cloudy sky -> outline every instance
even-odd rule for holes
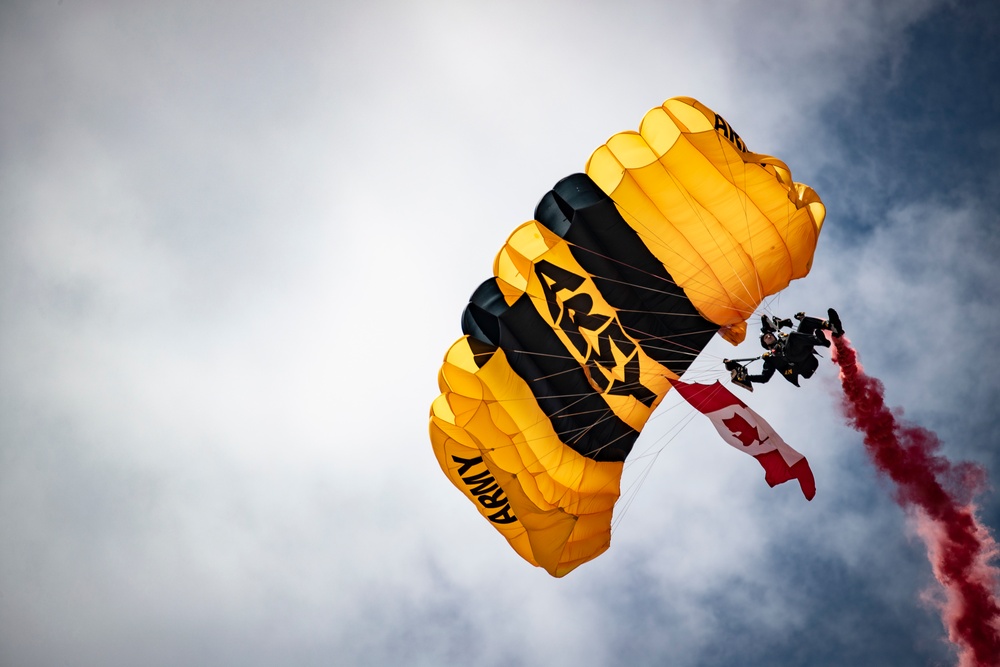
[[[460,334],[460,313],[504,240],[559,178],[582,169],[590,151],[670,96],[692,95],[725,116],[753,150],[779,156],[824,198],[829,212],[812,274],[769,304],[780,315],[837,307],[868,371],[885,382],[888,403],[940,436],[948,459],[977,462],[1000,481],[997,237],[1000,196],[1000,6],[991,0],[852,0],[848,2],[610,1],[121,2],[90,0],[14,0],[0,8],[0,664],[21,667],[64,665],[551,665],[949,665],[957,660],[932,600],[937,592],[923,544],[840,414],[835,367],[827,363],[802,389],[775,382],[742,397],[811,462],[819,492],[809,504],[792,484],[768,489],[758,465],[721,442],[707,422],[670,398],[639,440],[608,553],[558,581],[522,561],[441,473],[431,452],[426,419],[443,353]],[[978,497],[982,523],[1000,530],[999,489]],[[719,340],[704,353],[711,364],[736,352]]]

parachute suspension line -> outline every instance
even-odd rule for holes
[[[732,256],[724,251],[717,235],[711,230],[707,221],[699,208],[700,204],[687,188],[682,187],[680,181],[671,174],[671,178],[676,180],[679,189],[683,192],[687,192],[694,203],[689,203],[696,217],[708,235],[715,241],[717,249],[729,267],[730,274],[736,278],[745,294],[749,295],[753,292],[744,281],[743,274],[733,263]],[[729,173],[728,181],[732,184],[737,199],[737,203],[743,212],[744,223],[749,233],[749,218],[747,206],[746,193],[737,187],[735,178],[727,158],[727,169]],[[744,268],[757,276],[757,271],[751,250],[749,267],[746,263],[746,259],[741,256],[740,261]],[[729,149],[723,144],[721,135],[715,130],[716,139],[724,156]],[[745,309],[754,303],[746,300],[741,296],[736,300]],[[736,241],[732,232],[725,231],[733,241],[734,246],[738,247],[742,250],[742,245]],[[755,284],[757,295],[760,293],[759,284]],[[721,171],[716,167],[717,171],[725,178]],[[720,222],[719,227],[723,227]],[[759,282],[755,278],[755,283]]]
[[[669,348],[645,345],[641,346],[643,349],[648,348],[654,350],[674,352],[678,354],[689,355],[693,358],[700,354],[698,351],[691,347],[674,342],[674,346]],[[511,353],[516,353],[529,356],[560,359],[569,361],[577,359],[571,355],[555,355],[547,353],[542,353],[525,350],[510,350]],[[557,372],[545,377],[556,377],[562,374],[567,373],[575,372],[576,368],[572,368]],[[650,336],[645,340],[665,340],[669,341],[671,337],[654,336]],[[706,330],[701,333],[715,332],[716,328],[710,330]]]
[[[574,478],[573,482],[577,483],[581,481],[584,473],[583,469],[581,468],[578,474]],[[566,490],[558,497],[562,501],[570,491],[570,485],[566,485]],[[608,443],[596,451],[600,451],[616,442],[621,438],[616,438],[615,440]],[[581,508],[588,508],[590,503],[581,504]],[[608,488],[609,484],[605,484],[602,488]],[[590,502],[594,502],[596,500],[592,498]],[[620,489],[619,491],[619,497],[621,496]]]
[[[647,351],[668,351],[676,355],[685,355],[695,360],[704,353],[696,348],[676,341],[675,338],[691,335],[695,335],[715,332],[718,327],[712,326],[707,329],[702,329],[671,335],[655,335],[642,329],[630,328],[626,333],[632,341],[638,345],[641,339],[640,348]],[[580,361],[570,354],[553,354],[521,349],[512,349],[507,352],[529,356],[561,359],[571,361]],[[658,315],[667,314],[692,316],[689,313],[667,313],[660,311],[638,310],[619,310],[619,312],[638,312]],[[550,378],[560,374],[576,372],[577,366],[545,377]],[[529,294],[529,298],[538,301],[544,301],[543,297],[534,296]],[[657,341],[664,343],[664,345],[655,345]]]
[[[578,442],[592,428],[612,417],[615,412],[609,407],[594,411],[585,411],[571,412],[567,410],[582,400],[589,394],[558,396],[562,398],[578,398],[559,411],[545,417],[548,422],[561,418],[598,412],[603,413],[601,417],[593,421],[586,427],[571,435],[566,433],[568,443]],[[686,425],[693,419],[695,412],[689,409],[686,419],[673,429],[677,431],[671,436],[669,431],[657,440],[662,441],[669,436],[665,443],[659,447],[653,455],[653,459],[643,474],[642,480],[648,475],[655,460],[669,442],[679,435]],[[637,457],[633,454],[626,460],[626,465],[635,465],[639,459],[648,458],[649,454],[641,454]],[[536,458],[541,459],[553,453],[559,448],[559,444],[553,444],[551,449],[545,452],[536,452]],[[555,470],[565,465],[576,465],[572,459],[554,464],[551,469]],[[606,448],[614,445],[622,436],[606,443],[595,451],[599,452]],[[661,417],[669,411],[657,410],[650,415],[650,420]],[[712,379],[716,379],[722,375],[716,368],[712,368]],[[526,463],[518,472],[525,472],[529,470]],[[637,486],[632,497],[639,491]],[[512,443],[504,446],[516,446]],[[620,385],[624,388],[631,385]],[[627,501],[626,508],[631,501]],[[705,374],[701,373],[698,378]],[[501,399],[500,403],[506,402]],[[584,474],[581,469],[580,475]],[[674,405],[671,409],[678,407]],[[642,481],[639,484],[641,488]]]
[[[548,449],[544,451],[535,451],[534,445],[532,448],[536,461],[548,457],[557,451],[563,446],[560,442],[556,442]],[[487,451],[494,451],[498,449],[512,448],[516,448],[517,444],[512,440],[507,444],[491,447]],[[562,460],[557,464],[547,466],[554,470],[564,465],[577,465],[571,460]],[[544,416],[532,425],[536,426],[546,422],[551,422],[554,417],[559,414],[558,412],[551,416]],[[530,472],[529,467],[532,462],[526,462],[513,474],[520,474],[526,472]],[[543,437],[535,438],[531,438],[523,437],[524,443],[538,443],[547,439]],[[494,399],[495,402],[502,406],[506,403],[512,403],[512,399]],[[605,408],[600,412],[611,413],[610,408]],[[571,414],[585,414],[583,413],[565,413],[561,416],[571,416]],[[525,436],[522,430],[522,436]]]
[[[785,213],[784,237],[787,238],[792,225],[794,214],[800,209],[789,201],[784,204]],[[817,231],[813,225],[812,231],[818,242],[818,229]],[[771,166],[775,171],[775,178],[778,178],[777,174],[778,168]],[[789,188],[794,188],[796,184],[793,182],[789,184]],[[791,251],[789,248],[789,261],[792,262]],[[783,179],[781,182],[784,183]]]
[[[645,335],[639,348],[646,350],[670,352],[675,354],[689,356],[694,359],[701,354],[699,350],[691,346],[674,341],[674,339],[693,334],[709,333],[717,331],[717,326],[708,329],[665,336],[654,335],[638,329],[633,329],[629,331]],[[555,355],[548,353],[541,353],[528,350],[510,350],[510,352],[532,356],[548,358],[556,358],[566,360],[576,360],[572,355]],[[574,372],[576,369],[567,369],[546,377],[552,377],[569,372]],[[650,344],[650,341],[658,341],[665,344],[669,342],[671,346]],[[624,332],[629,338],[639,344],[638,340],[628,332]]]
[[[607,256],[590,249],[566,241],[567,244],[582,251],[588,252],[609,261],[642,273],[667,285],[676,287],[686,293],[693,293],[705,297],[715,293],[710,291],[698,290],[693,284],[686,287],[681,287],[672,278],[668,280],[650,273],[628,263],[612,257]],[[625,281],[615,280],[608,278],[601,278],[606,281],[635,288],[643,291],[673,296],[677,294],[674,290],[658,289]],[[630,311],[620,308],[618,312],[641,312],[660,315],[690,316],[690,313],[681,313],[654,311]],[[687,262],[690,267],[696,268],[693,262],[678,254],[677,257]],[[654,239],[660,247],[667,248],[660,238]],[[635,217],[629,212],[630,217]],[[643,238],[651,238],[644,235]],[[623,207],[622,210],[628,213]]]
[[[721,285],[721,282],[710,267],[701,267],[683,254],[677,251],[669,245],[657,234],[637,215],[618,202],[615,202],[616,206],[628,216],[634,226],[641,227],[643,231],[635,229],[648,245],[653,245],[666,251],[672,255],[677,263],[685,265],[697,278],[691,280],[683,289],[707,298],[712,298],[717,304],[722,302],[712,295],[718,294],[719,290],[713,289],[711,283],[706,278],[709,274],[714,277],[717,284]],[[660,214],[667,223],[672,225],[657,204],[646,193],[642,191],[647,200]],[[694,213],[696,217],[700,217],[700,213],[689,198],[681,192],[685,201]],[[669,171],[664,168],[665,172],[676,186],[678,181]]]
[[[642,468],[634,481],[627,487],[619,490],[619,499],[611,526],[612,534],[623,521],[626,514],[648,478],[660,454],[682,434],[698,413],[686,403],[682,401],[665,408],[661,405],[650,417],[647,425],[655,419],[661,421],[676,410],[682,411],[683,415],[671,423],[670,427],[659,435],[640,452],[633,451],[624,462],[623,470],[635,469],[638,465]],[[641,435],[636,444],[643,442]],[[644,429],[643,433],[650,433]]]
[[[592,428],[612,417],[615,412],[609,407],[594,411],[582,411],[574,412],[568,411],[573,405],[577,404],[589,394],[554,396],[552,398],[575,398],[578,399],[563,407],[563,409],[539,419],[539,422],[546,421],[551,422],[560,418],[599,412],[604,414],[585,428],[568,437],[568,442],[577,442]],[[560,448],[559,443],[554,443],[546,452],[535,452],[535,459],[546,458]],[[678,427],[675,427],[676,433],[667,442],[680,433],[693,416],[694,412],[690,411],[687,420]],[[566,465],[578,465],[570,459],[555,464],[550,468],[554,470]],[[614,440],[606,443],[595,451],[600,451],[615,444],[624,435]],[[656,410],[651,414],[650,419],[661,417],[666,411]],[[521,473],[529,471],[529,463],[525,463],[517,472]],[[666,444],[665,442],[653,455],[654,460],[664,448]],[[511,402],[511,399],[495,399],[499,403]],[[516,447],[514,442],[499,447]],[[669,434],[669,430],[666,435],[659,438],[660,442]],[[634,455],[629,457],[628,462],[636,458]],[[649,455],[640,455],[640,459]],[[522,400],[535,400],[533,399],[518,399]],[[631,385],[622,385],[623,388]],[[653,467],[651,461],[649,468]],[[539,438],[536,442],[545,438]],[[498,448],[494,447],[491,451]],[[648,469],[645,474],[648,475]]]
[[[736,198],[743,212],[744,224],[749,246],[749,257],[756,287],[756,299],[759,303],[765,294],[756,262],[756,255],[753,244],[754,240],[750,224],[748,203],[750,199],[747,189],[747,163],[739,155],[742,168],[742,188],[736,187]],[[716,140],[723,154],[735,149],[732,145],[727,146],[728,141],[723,141],[723,137],[716,131]],[[731,161],[727,159],[726,164],[731,182],[735,185],[738,180],[733,170]]]
[[[660,453],[662,448],[653,454],[651,460],[647,461],[643,460],[645,464],[641,470],[636,480],[624,489],[620,490],[619,500],[616,507],[619,511],[615,512],[613,516],[610,530],[613,535],[621,524],[636,498],[638,497],[638,493],[647,480]]]
[[[706,232],[715,242],[717,249],[725,259],[731,273],[738,281],[745,294],[749,295],[754,293],[745,282],[741,271],[733,264],[732,257],[729,253],[724,252],[720,241],[715,233],[713,233],[699,207],[701,206],[687,188],[682,187],[680,179],[664,168],[666,172],[682,193],[686,193],[685,199]],[[736,186],[736,179],[727,161],[727,168],[730,173],[730,181],[736,191],[737,202],[743,211],[744,223],[747,228],[748,236],[752,239],[749,229],[749,219],[746,194]],[[741,257],[743,268],[754,273],[756,294],[760,295],[760,288],[757,269],[753,257],[751,247],[750,258],[750,265]],[[742,296],[737,299],[738,304],[744,308],[752,310],[754,302],[746,300]],[[723,143],[721,135],[716,131],[716,138],[724,155],[728,149]],[[742,250],[742,246],[733,238],[734,245]],[[732,239],[732,232],[727,232]],[[725,284],[717,277],[721,284]]]
[[[627,312],[648,314],[655,315],[669,315],[677,317],[695,317],[696,315],[689,313],[654,310],[628,309],[620,309],[616,308],[616,312]],[[671,296],[678,296],[676,293],[649,289],[643,286],[623,281],[614,281],[608,280],[608,282],[614,282],[615,284],[634,287],[638,290],[643,289],[648,292],[659,294],[665,294]],[[547,300],[543,297],[529,294],[525,292],[534,302],[547,303]]]
[[[718,326],[712,326],[711,328],[685,332],[667,336],[655,335],[650,332],[632,328],[631,331],[644,335],[645,341],[657,341],[674,344],[671,350],[678,352],[677,348],[687,349],[693,358],[701,352],[697,349],[677,342],[673,342],[674,336],[678,338],[695,334],[709,333],[717,330]],[[666,315],[694,317],[691,313],[680,313],[632,309],[619,309],[618,312],[631,312],[658,315]],[[565,359],[573,359],[572,355],[553,355],[549,353],[540,353],[527,350],[510,350],[514,352],[529,355]],[[545,303],[544,297],[532,295],[525,292],[533,301]],[[669,349],[653,345],[651,349],[664,351]],[[640,288],[640,286],[625,282],[618,283]],[[649,347],[648,342],[643,343],[642,347]],[[635,336],[629,336],[634,340]]]
[[[716,234],[712,232],[703,212],[704,207],[697,200],[687,187],[683,187],[680,177],[663,167],[664,171],[682,194],[685,201],[697,219],[701,223],[702,227],[715,242],[717,249],[726,260],[731,274],[736,278],[746,294],[751,294],[750,290],[743,280],[742,273],[733,265],[732,258],[729,254],[724,252],[721,243]],[[740,198],[741,193],[737,187],[736,194],[740,205],[744,213],[744,220],[748,223],[748,217],[745,200]],[[745,308],[751,306],[751,302],[739,297],[736,302]],[[756,267],[752,265],[748,267],[743,260],[743,268],[752,270],[756,276]],[[716,273],[715,278],[720,284],[724,284]],[[721,142],[721,136],[716,132],[717,141]],[[732,182],[735,188],[735,177]]]
[[[625,213],[631,221],[630,225],[650,245],[658,247],[670,253],[678,263],[686,264],[693,274],[701,276],[705,271],[683,254],[678,252],[664,241],[640,216],[627,208],[620,202],[614,201],[616,208]],[[659,214],[663,221],[672,227],[676,228],[660,207],[635,180],[630,172],[614,153],[611,153],[622,172],[623,176],[633,182],[636,188]],[[700,217],[700,213],[689,198],[685,194],[684,189],[678,187],[678,179],[661,163],[657,162],[681,195],[696,217]],[[684,288],[707,297],[718,292],[710,287],[706,280],[699,278],[695,284],[706,291],[699,292],[690,284]],[[721,284],[716,275],[716,282]]]
[[[702,227],[715,242],[718,249],[729,265],[732,273],[739,281],[746,293],[750,293],[740,274],[732,264],[731,258],[723,252],[718,240],[711,230],[697,201],[671,170],[658,161],[660,168],[674,186],[696,219],[700,222]],[[641,236],[672,254],[676,260],[687,264],[696,275],[711,275],[720,288],[724,283],[712,267],[707,265],[700,267],[670,246],[634,213],[625,208],[620,203],[615,202],[617,207],[628,214],[629,218],[646,231]],[[740,306],[745,310],[752,309],[753,304],[738,296],[735,304],[712,296],[720,293],[719,289],[712,289],[709,282],[702,278],[697,283],[703,290],[700,294],[727,308]],[[668,217],[655,200],[640,187],[637,187],[648,203],[657,211],[664,221],[673,226]],[[627,178],[633,178],[619,161],[621,167]],[[696,294],[698,290],[692,289]]]
[[[597,251],[563,239],[563,242],[581,252],[587,252],[606,261],[628,268],[638,273],[643,274],[653,280],[662,282],[667,287],[671,286],[683,291],[707,296],[711,292],[700,292],[692,286],[682,287],[671,277],[665,278],[649,272],[639,267],[615,257],[606,255]],[[606,281],[635,288],[637,290],[674,296],[678,293],[674,290],[664,289],[658,289],[653,287],[604,277]],[[656,245],[669,250],[659,237],[639,235],[656,242]],[[650,312],[654,314],[667,314],[681,316],[688,316],[688,313],[670,313],[646,311],[632,311],[636,312]],[[690,267],[695,268],[694,263],[681,255],[677,254],[678,260],[686,262]],[[616,207],[625,212],[635,220],[635,216],[630,213],[626,209],[616,202]],[[636,224],[641,224],[637,220]]]
[[[669,286],[681,288],[672,277],[666,278],[659,276],[618,258],[610,256],[597,252],[596,250],[573,243],[564,239],[565,243],[582,252],[586,252],[612,263],[631,269],[637,273],[641,273],[650,278],[664,283]],[[630,286],[666,294],[672,294],[672,292],[641,286],[623,281],[612,281]],[[606,280],[611,281],[609,278],[603,278]]]
[[[631,455],[625,464],[629,469],[639,465],[643,466],[633,482],[622,490],[618,506],[622,509],[614,515],[611,528],[612,534],[618,529],[631,506],[649,477],[658,458],[663,451],[678,438],[695,417],[696,412],[688,406],[685,415],[680,418],[666,431],[657,437],[647,448],[644,452]],[[670,411],[657,411],[653,418],[661,417]],[[670,408],[670,410],[684,407],[679,404]]]
[[[548,450],[540,452],[534,451],[534,461],[524,463],[514,474],[531,473],[530,468],[531,464],[550,456],[563,446],[556,441]],[[548,469],[554,471],[564,466],[575,466],[579,464],[571,458],[560,457],[560,461],[555,464],[548,464]],[[613,411],[609,408],[605,408],[603,417],[592,425],[594,426],[610,417]],[[572,488],[572,484],[566,484],[566,490],[557,498],[561,501]],[[488,451],[494,451],[499,448],[516,447],[514,441],[508,444],[494,447]],[[605,444],[596,451],[600,451],[612,445],[625,435]],[[569,438],[569,442],[575,442],[586,433],[582,431],[573,437]],[[582,468],[578,474],[572,482],[579,482],[584,472]],[[508,400],[506,399],[496,401],[502,404]],[[537,439],[533,441],[537,443],[541,439]],[[528,442],[533,442],[529,439],[524,440]],[[551,422],[551,417],[547,418]]]
[[[623,464],[623,468],[632,468],[639,464],[640,460],[652,458],[641,473],[641,478],[624,505],[620,516],[613,520],[612,531],[627,510],[632,500],[637,496],[638,491],[651,471],[656,459],[669,443],[681,433],[694,417],[695,411],[689,408],[685,417],[673,425],[670,430],[658,437],[646,452],[638,454],[630,454]],[[656,411],[650,419],[656,418],[665,414],[671,410],[683,406],[679,403],[665,411]],[[650,455],[648,450],[653,448],[657,441],[663,443]],[[619,490],[619,497],[625,498],[627,492]],[[605,447],[612,445],[616,440],[606,444]],[[605,448],[601,447],[597,452]],[[580,477],[575,478],[578,482]],[[587,507],[586,504],[580,507]],[[565,493],[560,497],[565,497]],[[670,432],[674,431],[673,436]]]
[[[740,305],[747,307],[754,303],[759,303],[763,297],[763,287],[757,265],[753,244],[753,236],[750,225],[748,202],[752,202],[747,187],[747,163],[741,153],[746,151],[739,151],[737,143],[727,140],[723,142],[723,136],[719,131],[717,115],[714,131],[715,138],[721,152],[726,159],[726,168],[729,173],[729,182],[735,187],[737,202],[743,212],[744,221],[749,247],[749,254],[750,266],[746,265],[745,259],[741,259],[744,267],[752,272],[756,289],[756,294],[753,302],[744,302]],[[736,187],[737,181],[729,155],[735,151],[742,168],[742,188]],[[751,294],[740,273],[734,267],[726,254],[731,271],[747,294]],[[720,174],[722,173],[716,162],[710,159],[702,152],[698,151]],[[695,210],[697,217],[707,229],[707,223]],[[682,132],[678,139],[683,138],[690,143],[690,139]],[[668,111],[671,118],[677,125],[677,119]],[[742,245],[734,240],[734,245],[742,249]],[[760,208],[754,203],[755,208]],[[682,191],[688,191],[685,187]],[[716,235],[712,234],[713,240]]]
[[[622,465],[633,469],[641,461],[650,460],[641,473],[637,483],[624,491],[619,489],[619,495],[625,500],[625,504],[612,525],[612,532],[621,520],[650,473],[655,462],[660,454],[686,427],[693,420],[695,413],[694,409],[687,408],[686,415],[679,420],[666,432],[657,438],[646,452],[630,455]],[[662,417],[670,411],[683,406],[679,404],[665,410],[658,410],[651,416],[650,420]],[[557,443],[547,452],[537,453],[536,458],[541,459],[553,453],[560,447]],[[567,459],[556,464],[550,468],[555,470],[565,465],[576,466],[575,462]],[[598,452],[613,445],[624,435],[599,447]],[[572,485],[568,484],[564,493],[559,496],[560,500],[564,499]],[[570,442],[578,441],[585,433],[585,431],[570,439]],[[583,472],[582,468],[573,481],[578,482],[582,478]],[[611,416],[612,412],[609,408],[604,410],[606,419]],[[528,471],[528,464],[520,468],[519,473]],[[595,426],[604,419],[600,419],[591,426]],[[583,504],[581,508],[586,508],[588,504]],[[657,448],[655,443],[661,443]],[[655,446],[655,451],[650,452]]]

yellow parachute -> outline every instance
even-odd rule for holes
[[[494,275],[474,292],[462,318],[464,336],[447,351],[439,376],[440,395],[430,407],[430,437],[442,470],[524,559],[558,577],[605,552],[610,542],[612,512],[619,496],[622,466],[643,426],[671,386],[717,332],[735,345],[745,338],[747,321],[763,299],[808,274],[826,209],[812,188],[793,182],[787,165],[770,156],[751,152],[723,118],[695,100],[679,96],[648,112],[636,132],[617,133],[590,156],[585,172],[562,179],[539,203],[534,218],[514,230],[494,261]]]

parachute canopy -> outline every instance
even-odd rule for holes
[[[590,156],[585,173],[567,176],[542,198],[532,219],[515,229],[494,261],[494,275],[474,291],[462,318],[463,336],[447,351],[439,376],[440,394],[430,410],[430,441],[443,471],[524,559],[560,577],[607,550],[623,464],[642,428],[670,388],[717,332],[735,345],[745,337],[746,322],[763,299],[808,274],[826,210],[813,189],[792,181],[788,167],[773,157],[748,151],[743,141],[720,116],[691,98],[673,98],[647,113],[638,131],[616,134]]]

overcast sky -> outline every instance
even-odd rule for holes
[[[442,356],[460,333],[460,316],[469,295],[490,273],[495,253],[557,179],[582,169],[592,150],[670,96],[691,95],[725,116],[751,149],[780,157],[823,197],[829,211],[812,273],[769,304],[778,315],[837,307],[868,372],[884,380],[888,403],[941,436],[949,460],[977,462],[1000,481],[998,223],[1000,188],[1000,7],[994,0],[713,1],[163,2],[38,0],[0,4],[0,663],[6,666],[525,665],[821,666],[948,665],[957,661],[932,600],[937,590],[923,544],[840,414],[836,368],[828,362],[801,390],[777,381],[740,396],[811,462],[819,492],[808,504],[794,483],[768,489],[758,464],[722,443],[709,423],[670,396],[650,422],[633,454],[609,552],[558,581],[525,563],[445,478],[431,452],[426,420]],[[703,357],[722,379],[721,357],[757,354],[754,334],[739,352],[717,339]],[[978,498],[982,523],[1000,529],[1000,489]]]

